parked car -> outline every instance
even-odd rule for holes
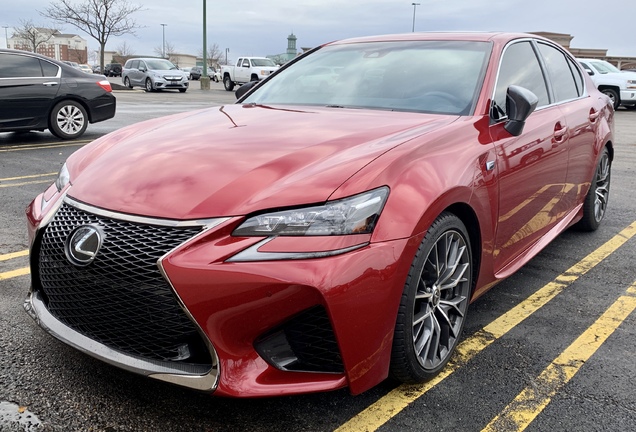
[[[232,91],[235,85],[240,85],[252,81],[259,81],[266,78],[280,67],[270,59],[262,57],[239,57],[235,65],[222,66],[220,73],[222,77],[225,89],[228,91]]]
[[[81,70],[81,69],[78,63],[70,61],[62,60],[62,64],[63,63],[74,68],[75,69]]]
[[[115,117],[116,101],[112,93],[111,85],[104,77],[89,75],[66,64],[41,55],[15,50],[0,49],[0,125],[0,132],[33,130],[40,131],[47,129],[56,136],[62,139],[76,139],[84,133],[89,123],[99,122]]]
[[[215,68],[211,68],[208,72],[209,76],[211,77],[212,81],[217,82],[221,82],[222,80],[222,76],[219,70]]]
[[[266,80],[241,87],[238,103],[130,125],[77,150],[67,159],[55,183],[28,206],[32,286],[24,307],[37,323],[58,339],[111,364],[152,378],[224,396],[251,397],[325,391],[346,387],[357,395],[391,376],[403,382],[423,382],[443,370],[461,337],[469,303],[530,261],[544,247],[569,227],[597,230],[607,211],[613,156],[613,108],[570,54],[557,44],[530,34],[481,33],[412,33],[330,42],[298,58]],[[319,92],[295,83],[321,67],[340,78],[327,80]]]
[[[122,76],[122,65],[118,63],[109,63],[104,66],[104,75],[108,77],[113,77]]]
[[[166,89],[177,89],[183,93],[187,91],[189,84],[188,75],[169,61],[164,59],[150,58],[134,58],[128,60],[125,64],[122,73],[122,78],[124,85],[130,88],[137,86],[143,87],[148,92]]]
[[[189,75],[189,79],[192,80],[199,80],[201,76],[202,72],[202,67],[196,66],[194,67],[192,67],[188,73]]]
[[[93,71],[91,67],[87,64],[80,64],[79,67],[79,69],[86,73],[93,73]]]
[[[579,62],[590,76],[596,87],[610,98],[615,109],[622,105],[629,109],[636,109],[636,72],[622,71],[617,68],[609,62],[601,60],[578,58]]]

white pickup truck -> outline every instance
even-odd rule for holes
[[[221,66],[221,73],[225,89],[228,91],[232,91],[235,85],[243,84],[252,81],[258,81],[265,78],[279,68],[271,59],[262,57],[239,57],[235,65]]]
[[[615,109],[622,105],[629,109],[636,109],[636,73],[632,72],[621,71],[611,64],[602,60],[577,58],[579,62],[587,72],[598,89],[609,97],[613,104]]]

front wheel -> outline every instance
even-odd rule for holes
[[[608,203],[611,177],[611,162],[608,149],[605,147],[602,152],[600,157],[588,192],[583,205],[583,216],[576,226],[578,228],[584,231],[595,231],[599,226],[605,215]]]
[[[180,91],[178,92],[185,93],[187,89],[183,88],[177,89]]]
[[[230,78],[229,75],[226,75],[223,80],[225,89],[227,91],[232,91],[234,88],[234,84]]]
[[[147,92],[151,92],[153,91],[153,87],[152,82],[150,78],[147,78],[145,82],[145,91]]]
[[[619,108],[620,102],[619,94],[614,90],[610,88],[606,88],[602,90],[602,93],[608,96],[615,110]]]
[[[75,101],[68,100],[58,103],[53,109],[49,118],[49,129],[54,135],[62,139],[74,139],[80,137],[86,130],[88,122],[87,112],[81,104]]]
[[[434,377],[448,362],[459,340],[463,328],[470,299],[473,273],[472,254],[470,243],[466,228],[460,219],[451,213],[443,212],[433,223],[422,241],[413,261],[403,292],[396,323],[392,350],[390,371],[392,376],[402,382],[409,383],[421,383]]]

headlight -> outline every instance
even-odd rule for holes
[[[630,89],[636,89],[636,80],[628,80],[627,83],[627,88]]]
[[[55,181],[55,185],[59,193],[60,192],[70,183],[70,176],[66,163],[65,163],[60,170],[57,178]]]
[[[321,236],[359,234],[368,234],[372,232],[381,213],[389,193],[389,187],[382,187],[352,197],[328,202],[322,205],[268,213],[251,217],[247,220],[233,232],[233,236]]]

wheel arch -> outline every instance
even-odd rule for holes
[[[473,265],[473,271],[471,289],[471,296],[474,294],[476,285],[478,278],[480,269],[483,246],[482,241],[482,230],[476,213],[472,207],[466,203],[458,202],[447,207],[444,211],[451,213],[460,219],[466,228],[469,238],[471,249],[471,258]]]

